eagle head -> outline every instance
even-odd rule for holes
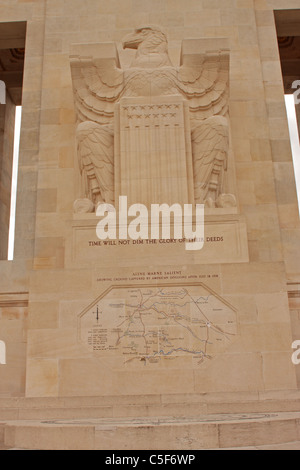
[[[172,65],[168,55],[168,43],[166,35],[158,26],[149,25],[137,28],[134,32],[126,36],[123,41],[123,48],[137,49],[135,60],[131,66],[137,67],[138,66],[144,66],[146,57],[148,61],[148,66],[151,62],[154,68],[154,62],[156,63],[155,67],[160,66]],[[157,64],[157,56],[159,56],[161,60]],[[156,56],[156,60],[154,60],[154,56]]]

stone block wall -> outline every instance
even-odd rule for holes
[[[299,8],[298,0],[113,0],[51,0],[24,1],[3,1],[3,21],[28,20],[23,98],[23,116],[17,213],[17,236],[11,282],[24,287],[18,292],[29,292],[29,306],[26,383],[27,396],[46,396],[112,394],[179,393],[251,391],[293,389],[297,388],[296,371],[291,361],[291,347],[292,337],[287,284],[300,282],[300,230],[294,178],[273,10]],[[181,42],[184,38],[227,37],[230,45],[230,121],[239,210],[246,220],[250,263],[216,263],[212,266],[196,264],[189,260],[176,266],[176,258],[164,268],[185,270],[187,265],[199,275],[215,274],[217,280],[206,282],[237,309],[239,335],[224,354],[220,354],[207,367],[194,369],[176,366],[158,370],[116,368],[113,361],[98,359],[78,342],[78,315],[108,287],[109,282],[97,280],[109,275],[129,278],[137,266],[128,266],[112,253],[111,268],[104,267],[99,256],[88,266],[73,262],[72,253],[81,247],[74,247],[73,202],[79,195],[79,175],[75,139],[75,114],[69,54],[71,44],[116,41],[122,67],[128,66],[133,55],[122,49],[120,40],[138,25],[159,24],[168,34],[170,56],[174,65],[179,65]],[[0,281],[0,292],[7,288],[7,277]],[[163,266],[162,259],[153,259],[152,267]],[[0,273],[12,269],[0,264]],[[150,268],[148,264],[139,266],[139,270]]]

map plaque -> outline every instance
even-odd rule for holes
[[[179,359],[184,359],[187,365],[194,368],[213,358],[215,354],[224,351],[237,334],[236,311],[232,306],[203,283],[177,284],[165,284],[157,286],[150,285],[128,286],[114,286],[108,289],[91,305],[78,316],[78,329],[79,339],[96,357],[114,358],[118,365],[154,367],[166,367],[172,362],[176,363]]]

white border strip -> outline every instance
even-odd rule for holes
[[[21,123],[22,109],[21,105],[16,107],[15,121],[14,144],[13,163],[12,176],[11,195],[10,218],[9,234],[8,247],[8,260],[13,260],[14,254],[15,228],[16,207],[17,189],[18,172],[19,158],[19,149],[20,139]]]
[[[297,120],[295,106],[294,95],[293,94],[289,95],[285,95],[285,100],[287,112],[289,128],[293,159],[295,175],[297,190],[298,199],[299,213],[300,215],[300,151],[299,136]]]

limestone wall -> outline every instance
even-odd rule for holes
[[[3,21],[28,20],[23,101],[23,113],[17,215],[16,259],[13,265],[11,281],[22,285],[21,291],[29,291],[29,309],[26,392],[28,396],[136,394],[252,391],[296,389],[296,371],[291,361],[292,334],[287,292],[287,281],[297,283],[300,279],[299,220],[273,10],[299,7],[298,0],[98,0],[73,0],[3,1]],[[122,67],[126,69],[132,58],[132,52],[122,50],[121,39],[140,24],[158,24],[168,35],[170,57],[174,65],[179,65],[181,42],[184,38],[227,37],[230,45],[230,120],[233,156],[232,177],[236,178],[238,212],[246,221],[249,255],[249,262],[235,262],[204,264],[190,257],[154,256],[150,259],[140,250],[138,259],[133,247],[125,260],[111,251],[109,258],[112,267],[107,268],[97,250],[93,260],[86,263],[79,262],[76,256],[86,249],[88,240],[76,242],[77,230],[74,226],[73,203],[79,196],[79,171],[75,147],[75,113],[69,54],[71,45],[77,43],[116,42]],[[155,367],[126,367],[115,362],[113,358],[98,357],[78,340],[78,317],[114,282],[99,279],[123,278],[126,285],[135,271],[179,271],[194,275],[237,311],[238,334],[226,350],[219,353],[203,367],[187,364],[184,358]],[[0,280],[0,290],[6,291],[8,279]],[[150,283],[156,288],[160,283],[150,276]],[[0,268],[5,274],[9,269],[5,263]],[[135,285],[141,286],[144,281],[135,281]]]
[[[0,394],[4,396],[19,396],[25,394],[26,359],[27,325],[27,310],[29,286],[28,282],[32,261],[34,241],[36,202],[36,188],[38,153],[38,147],[40,104],[43,54],[44,16],[44,1],[28,2],[11,0],[1,2],[1,22],[27,21],[26,62],[26,68],[23,86],[23,117],[19,169],[19,179],[16,230],[15,261],[5,261],[7,247],[5,243],[2,259],[0,263],[0,289],[1,295],[0,306],[0,340],[5,341],[7,354],[7,364],[0,366],[1,387]],[[1,235],[6,232],[8,223],[6,214],[6,222],[1,227]],[[5,197],[9,198],[10,189],[7,183]],[[9,129],[12,136],[12,123]]]

